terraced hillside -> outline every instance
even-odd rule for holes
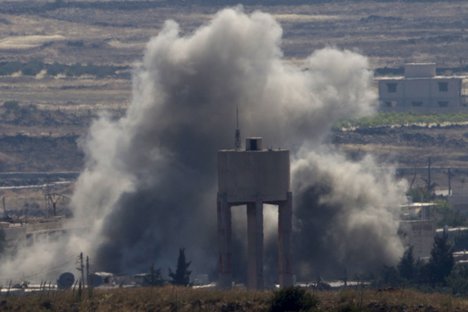
[[[109,112],[116,117],[121,116],[131,99],[131,74],[134,64],[141,59],[147,40],[158,33],[166,19],[173,19],[180,23],[182,32],[188,34],[201,24],[206,23],[217,10],[232,2],[197,1],[189,5],[176,2],[150,0],[146,1],[10,1],[0,0],[0,171],[79,171],[83,163],[83,156],[78,147],[78,139],[85,134],[92,119],[102,112]],[[315,49],[330,45],[359,51],[369,57],[371,65],[384,73],[390,72],[387,66],[397,68],[406,61],[435,61],[446,70],[462,73],[465,67],[468,14],[468,3],[457,1],[428,2],[372,1],[335,2],[321,1],[313,2],[295,1],[290,4],[260,5],[254,1],[244,7],[246,11],[261,10],[273,14],[284,28],[282,46],[285,56],[289,61],[298,63]],[[424,166],[427,156],[432,156],[435,163],[444,166],[467,167],[464,146],[468,129],[462,127],[439,129],[414,128],[335,132],[331,140],[352,153],[371,152],[396,162],[403,167]]]

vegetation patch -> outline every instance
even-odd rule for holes
[[[468,124],[468,113],[450,114],[430,114],[424,115],[408,113],[379,113],[372,116],[364,117],[357,119],[345,119],[336,123],[334,127],[337,130],[347,130],[359,128],[391,127],[417,126],[424,127],[440,127],[456,125],[464,125]]]
[[[45,63],[40,60],[35,59],[25,63],[16,61],[10,62],[0,62],[0,76],[9,76],[18,73],[27,76],[35,76],[42,72],[46,72],[50,76],[63,75],[69,77],[76,77],[88,75],[98,78],[112,77],[117,78],[129,78],[129,68],[125,66],[104,65],[86,64],[73,64]],[[81,44],[78,42],[73,42],[74,45]]]
[[[297,287],[290,287],[288,288],[282,289],[274,293],[269,311],[272,312],[295,311],[310,311],[318,306],[319,300],[304,289]]]

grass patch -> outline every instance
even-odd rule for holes
[[[69,77],[77,77],[85,75],[91,75],[97,78],[113,77],[118,78],[128,78],[129,72],[128,73],[129,68],[125,66],[102,65],[88,64],[73,64],[45,63],[40,60],[35,59],[25,63],[17,62],[0,62],[0,76],[9,76],[15,73],[20,73],[26,76],[35,76],[44,70],[50,76],[63,75]],[[71,44],[80,44],[75,42],[74,42]]]

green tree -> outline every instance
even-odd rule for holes
[[[434,285],[445,285],[445,280],[451,272],[454,265],[454,261],[452,253],[452,245],[449,243],[447,234],[444,232],[442,236],[435,236],[434,241],[433,247],[431,253],[431,257],[428,264],[431,282]]]
[[[150,268],[150,270],[149,275],[145,276],[144,280],[145,284],[152,286],[163,286],[165,282],[165,281],[162,276],[161,269],[155,269],[155,267],[153,263]]]
[[[411,245],[410,247],[406,249],[398,265],[398,271],[401,277],[409,281],[412,281],[414,277],[415,267],[415,263],[413,253],[413,248]]]
[[[174,273],[169,267],[169,275],[172,280],[171,281],[172,285],[188,286],[190,282],[190,277],[191,271],[188,270],[189,267],[191,263],[186,261],[185,253],[183,248],[182,248],[180,249],[179,250],[179,254],[178,258],[176,272]]]
[[[427,188],[423,187],[417,187],[409,190],[408,189],[407,195],[412,198],[410,199],[414,202],[424,202],[429,201],[433,199],[433,195],[432,194]],[[432,186],[435,187],[435,185]]]

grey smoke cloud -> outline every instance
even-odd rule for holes
[[[384,265],[391,265],[397,262],[402,252],[401,240],[394,234],[398,224],[398,206],[405,200],[404,192],[407,188],[406,181],[398,181],[393,177],[391,169],[381,169],[370,155],[359,161],[349,161],[341,154],[326,147],[316,150],[304,151],[292,165],[293,188],[296,193],[296,225],[299,238],[296,242],[297,253],[301,255],[297,262],[298,274],[312,278],[324,276],[344,277],[344,274],[368,273],[379,269]]]
[[[86,227],[86,231],[74,235],[55,248],[62,254],[71,255],[78,250],[87,252],[99,270],[125,272],[146,271],[152,262],[164,268],[175,263],[178,247],[184,247],[195,268],[212,271],[216,263],[216,150],[233,146],[236,107],[240,107],[242,134],[263,136],[267,145],[287,147],[292,151],[294,206],[297,222],[296,233],[298,266],[304,277],[316,269],[334,271],[326,263],[340,265],[347,261],[352,270],[395,261],[401,254],[402,248],[396,237],[396,225],[392,218],[392,209],[400,203],[403,186],[395,181],[391,172],[378,171],[374,162],[368,158],[358,162],[350,162],[337,151],[331,151],[322,144],[333,123],[343,117],[368,115],[374,111],[375,95],[371,87],[372,75],[366,58],[351,51],[326,48],[316,51],[304,60],[303,68],[289,63],[283,57],[281,49],[282,28],[269,14],[258,12],[246,14],[241,7],[219,11],[211,21],[190,34],[182,34],[176,21],[167,21],[158,36],[149,40],[142,63],[135,67],[133,78],[133,98],[125,116],[117,121],[104,116],[94,122],[81,144],[86,156],[86,165],[77,183],[72,202],[75,215],[73,222],[76,227]]]

